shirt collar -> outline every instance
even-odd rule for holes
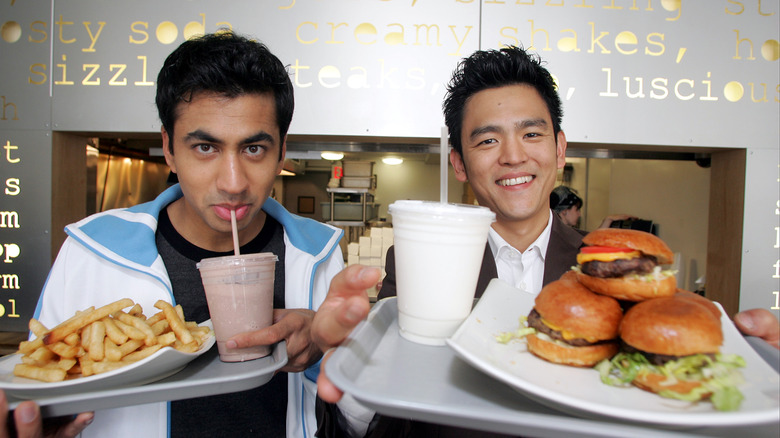
[[[553,218],[552,215],[552,210],[550,210],[547,224],[540,235],[536,239],[528,248],[527,250],[532,250],[537,249],[543,262],[546,258],[546,253],[550,238]],[[521,252],[519,250],[513,247],[491,227],[488,234],[488,242],[494,257],[495,258],[503,247],[517,252]]]

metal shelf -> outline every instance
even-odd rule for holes
[[[372,189],[364,188],[328,188],[325,190],[329,193],[330,199],[330,216],[331,220],[326,223],[336,226],[347,227],[362,227],[366,226],[367,220],[367,210],[366,212],[367,204],[367,194],[368,194],[374,191]],[[333,220],[335,217],[335,193],[360,194],[361,196],[362,212],[362,221],[337,221]]]

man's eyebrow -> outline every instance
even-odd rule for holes
[[[272,135],[266,132],[261,131],[243,140],[241,144],[248,144],[260,142],[269,142],[273,143],[274,139]]]
[[[208,133],[199,129],[188,133],[184,140],[188,141],[192,139],[204,141],[210,143],[221,143],[221,141],[215,137]]]
[[[503,131],[501,128],[495,125],[486,125],[482,126],[476,128],[472,130],[469,137],[473,139],[483,134],[490,133],[495,133]]]
[[[516,123],[516,128],[520,129],[524,129],[532,127],[539,127],[543,128],[547,126],[547,121],[542,118],[537,118],[535,119],[526,119],[520,122]]]

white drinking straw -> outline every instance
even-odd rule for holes
[[[440,152],[440,203],[448,203],[448,188],[447,184],[448,170],[448,157],[449,153],[448,140],[448,128],[444,125],[441,129]]]
[[[231,221],[233,241],[234,251],[235,255],[240,255],[239,241],[238,238],[237,224],[235,210],[231,210]]]

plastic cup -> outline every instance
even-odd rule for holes
[[[203,259],[196,265],[200,272],[207,300],[210,315],[216,338],[220,359],[224,362],[241,362],[255,359],[269,355],[272,347],[267,345],[230,349],[224,345],[228,339],[237,334],[250,331],[254,331],[270,326],[273,320],[273,302],[275,265],[278,257],[272,253],[260,253],[256,254],[236,255]]]
[[[495,220],[495,214],[487,208],[477,206],[436,202],[403,200],[389,205],[394,231],[394,237],[398,315],[398,322],[401,336],[415,342],[428,345],[444,345],[446,340],[468,316],[472,308],[476,286],[490,226]]]

